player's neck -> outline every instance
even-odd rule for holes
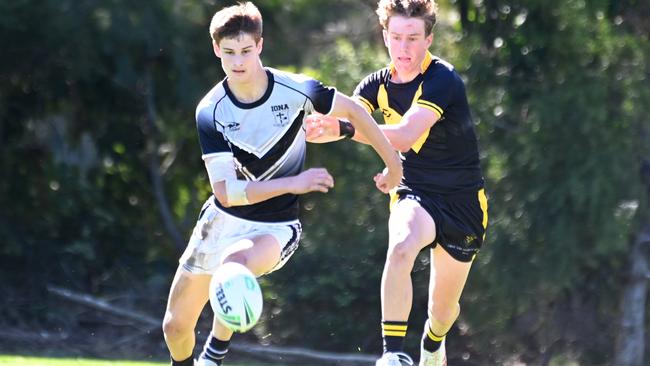
[[[266,93],[268,86],[268,76],[265,69],[260,65],[247,81],[238,82],[231,79],[228,80],[228,86],[233,94],[239,102],[246,103],[253,103],[260,99]]]
[[[409,72],[401,72],[395,71],[391,76],[391,82],[399,84],[402,84],[407,83],[413,80],[420,74],[419,70],[415,70],[417,71]]]

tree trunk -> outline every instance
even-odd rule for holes
[[[618,366],[643,366],[645,347],[645,314],[647,290],[647,283],[649,276],[647,256],[649,252],[650,242],[650,225],[645,225],[637,235],[629,259],[631,267],[629,280],[624,289],[621,303],[619,331],[617,339],[615,360],[614,364]]]
[[[164,191],[164,184],[158,157],[158,147],[157,138],[158,134],[156,109],[154,99],[154,93],[155,89],[152,74],[151,65],[149,65],[145,76],[146,86],[143,97],[145,98],[146,106],[145,131],[146,141],[146,146],[150,176],[154,195],[157,201],[157,207],[162,219],[164,228],[170,236],[173,243],[176,248],[181,252],[185,247],[185,242],[181,234],[174,221],[172,212]]]

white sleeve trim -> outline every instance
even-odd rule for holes
[[[234,156],[232,152],[218,152],[214,153],[203,154],[201,158],[205,161],[208,159],[215,157],[223,156],[227,156],[231,158]]]
[[[207,154],[210,156],[204,156],[204,161],[211,185],[211,186],[218,182],[228,180],[236,180],[235,164],[233,159],[233,155],[229,153],[220,153],[216,154]]]

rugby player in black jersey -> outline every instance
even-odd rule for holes
[[[359,83],[354,93],[356,100],[370,112],[381,109],[385,123],[379,127],[393,146],[401,152],[404,174],[400,185],[391,194],[388,250],[381,283],[383,356],[376,362],[378,366],[412,365],[414,361],[402,351],[413,295],[411,272],[418,252],[430,247],[431,265],[428,310],[428,318],[424,327],[421,345],[420,366],[446,366],[445,337],[460,313],[459,300],[473,261],[484,241],[488,218],[484,182],[480,166],[477,142],[463,81],[452,65],[428,52],[433,40],[433,27],[436,21],[437,5],[433,0],[380,0],[376,11],[383,29],[383,39],[390,56],[390,65],[369,75]],[[347,136],[359,142],[368,143],[366,136],[347,121],[315,114],[307,118],[307,140],[313,142],[331,142]]]

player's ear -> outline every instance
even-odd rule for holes
[[[217,42],[213,40],[212,42],[214,54],[217,56],[215,57],[221,58],[221,50]]]
[[[259,41],[258,41],[256,46],[257,48],[258,55],[261,54],[263,47],[263,37],[261,37]]]
[[[383,29],[382,32],[382,34],[385,46],[386,46],[388,49],[389,45],[388,33],[386,29]]]
[[[425,37],[425,39],[427,47],[428,48],[430,47],[433,41],[434,35],[432,31],[428,36]]]

